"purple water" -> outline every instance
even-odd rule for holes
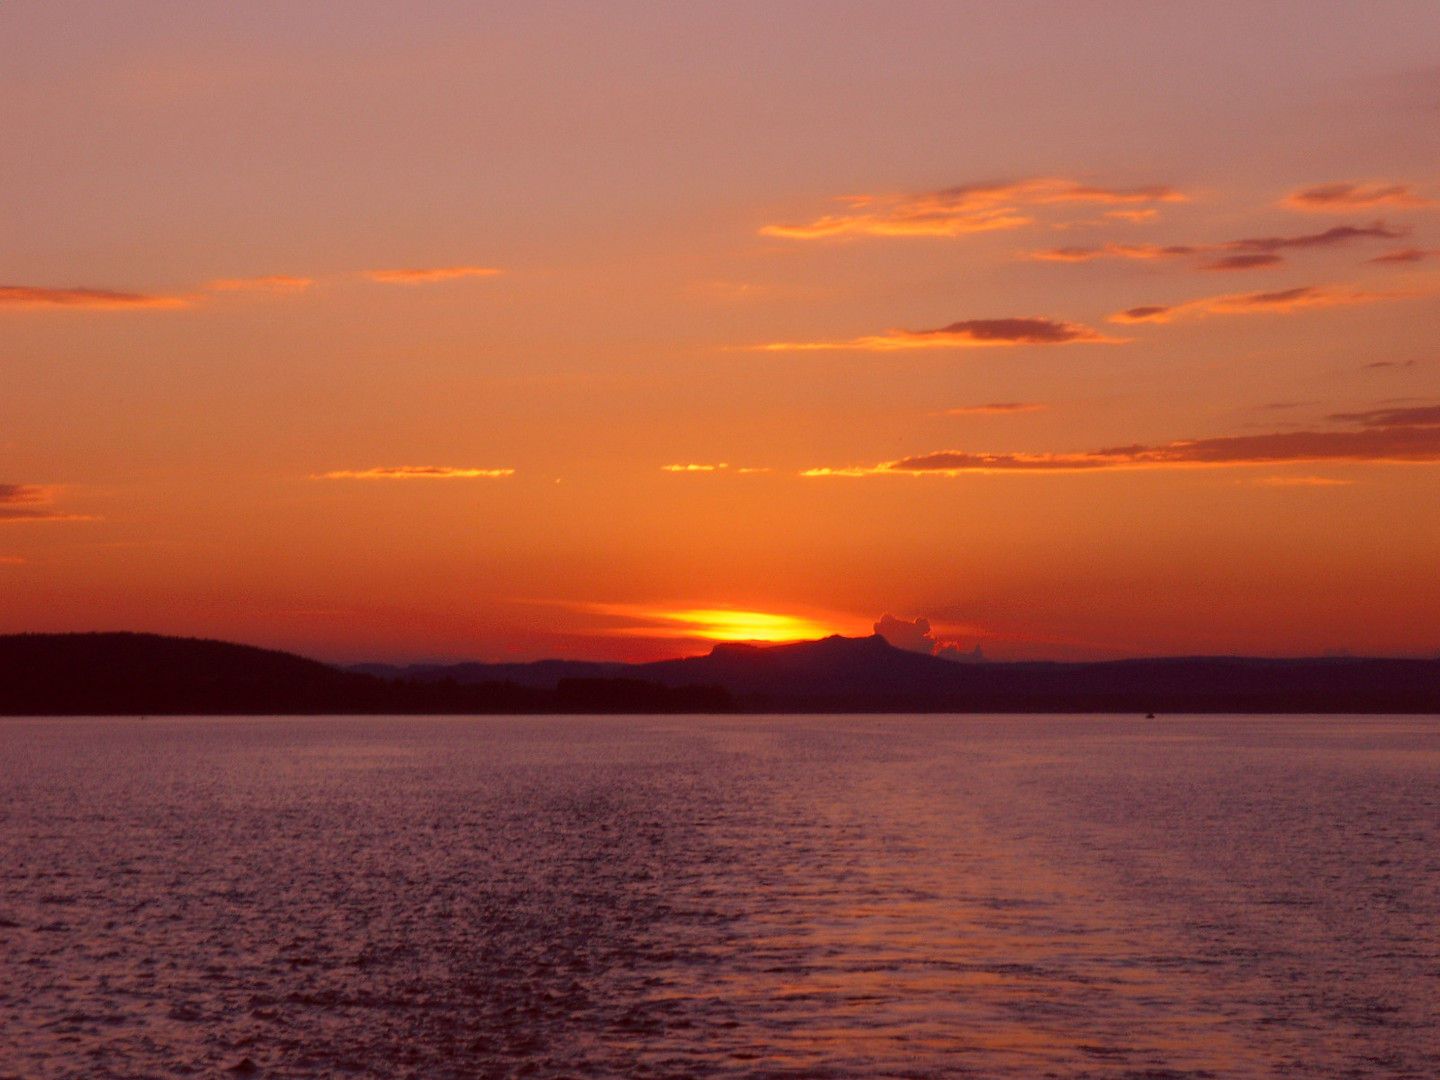
[[[1435,718],[973,718],[899,717],[0,720],[0,1077],[878,1077],[1294,1078],[1440,1076],[1440,721]]]

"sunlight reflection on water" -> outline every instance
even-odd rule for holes
[[[207,1076],[250,1063],[261,1076],[1038,1077],[1440,1076],[1440,722],[1433,719],[902,717],[41,720],[0,722],[0,1077]]]

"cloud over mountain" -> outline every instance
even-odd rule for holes
[[[885,613],[874,625],[874,632],[896,647],[929,655],[933,653],[938,643],[931,633],[931,625],[928,619],[921,617],[911,620],[901,619],[889,613]]]
[[[930,621],[922,616],[908,621],[886,612],[873,626],[874,632],[894,647],[957,662],[982,662],[984,658],[983,651],[978,644],[970,651],[963,651],[958,641],[934,637]]]

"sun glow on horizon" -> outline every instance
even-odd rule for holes
[[[758,641],[775,642],[811,640],[828,636],[836,631],[830,626],[805,617],[770,613],[719,609],[695,609],[656,614],[660,617],[684,625],[696,636],[709,640],[726,641]]]
[[[806,616],[713,607],[658,610],[629,605],[606,605],[596,609],[606,614],[621,616],[643,624],[616,628],[605,632],[612,636],[659,637],[685,637],[713,641],[780,643],[820,639],[842,631],[832,623]]]

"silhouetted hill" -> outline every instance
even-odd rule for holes
[[[128,633],[32,634],[0,637],[0,712],[8,714],[150,714],[319,713],[361,711],[372,698],[394,695],[395,688],[379,679],[339,671],[327,665],[290,654],[223,642]]]
[[[637,679],[568,679],[557,687],[537,688],[495,679],[464,685],[443,677],[435,681],[385,680],[369,674],[343,670],[286,653],[224,642],[129,633],[0,635],[0,715],[201,715],[666,712],[728,711],[732,706],[728,693],[716,687],[672,687]]]

